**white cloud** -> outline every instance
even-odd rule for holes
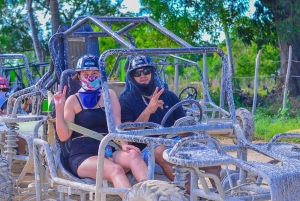
[[[129,11],[133,12],[138,13],[141,6],[140,5],[139,0],[124,0],[122,3],[122,5],[126,7],[125,9],[121,9],[122,12],[126,12]]]

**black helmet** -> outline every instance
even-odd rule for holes
[[[154,71],[155,70],[155,66],[150,57],[142,55],[138,55],[140,56],[135,56],[131,61],[129,65],[128,73],[130,73],[134,70],[138,69],[139,68],[148,67],[152,67]]]
[[[98,59],[99,58],[91,54],[88,54],[83,56],[78,59],[75,71],[78,72],[85,70],[99,70]]]

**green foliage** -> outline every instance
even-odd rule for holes
[[[261,0],[261,5],[264,9],[269,11],[274,16],[272,22],[277,22],[272,24],[276,26],[276,28],[277,34],[282,41],[288,41],[291,39],[299,38],[299,34],[300,22],[299,24],[300,18],[299,14],[300,10],[300,2],[298,1],[276,0],[278,1],[265,1]],[[270,27],[265,27],[268,28]]]
[[[129,32],[129,34],[131,34],[135,40],[136,47],[141,48],[150,48],[169,47],[179,47],[179,44],[178,44],[174,42],[169,38],[164,35],[155,29],[153,29],[150,25],[144,24],[142,24],[137,27]]]
[[[3,4],[0,4],[0,17],[1,15],[0,22],[0,53],[24,52],[33,49],[32,44],[32,40],[28,29],[29,25],[26,14],[22,11],[25,9],[24,5],[16,3],[10,4],[5,4],[3,1]],[[11,12],[13,8],[14,12]]]
[[[217,86],[210,89],[210,95],[213,102],[217,105],[221,104],[220,103],[220,86]]]
[[[61,24],[71,24],[73,20],[77,17],[82,16],[93,15],[106,16],[121,15],[120,11],[119,10],[121,7],[122,0],[116,0],[114,5],[112,2],[108,0],[88,0],[84,1],[78,0],[58,0],[59,8],[60,25]],[[51,14],[50,11],[50,5],[49,1],[40,0],[36,0],[34,6],[35,9],[42,11],[44,15]],[[48,22],[47,27],[50,31],[51,27],[51,22],[52,21]]]
[[[259,96],[263,98],[267,96],[268,92],[267,94],[267,91],[261,88],[258,88],[258,92],[257,92]]]
[[[235,73],[237,77],[243,76],[250,77],[254,76],[255,71],[256,59],[258,52],[258,47],[254,42],[249,46],[242,43],[242,41],[234,37],[231,41],[232,45],[232,50],[234,59]],[[280,67],[280,62],[279,49],[271,45],[261,45],[262,52],[259,65],[259,76],[268,75],[278,75],[278,71]],[[226,47],[225,40],[217,46],[225,52],[227,52]]]
[[[272,107],[276,107],[275,105],[269,106],[268,105],[268,110],[259,107],[254,117],[255,125],[255,135],[256,135],[258,139],[266,140],[270,140],[275,134],[286,132],[292,130],[299,129],[300,116],[299,115],[293,116],[290,114],[291,105],[288,98],[287,99],[286,104],[286,108],[282,109],[279,105],[279,108],[275,114],[272,114],[268,112]]]
[[[28,19],[26,7],[26,2],[22,0],[16,1],[4,1],[0,3],[0,53],[19,53],[34,50]],[[68,0],[66,1],[58,1],[59,5],[59,10],[60,24],[70,24],[76,17],[81,16],[90,15],[109,16],[115,15],[117,16],[122,14],[119,11],[122,0],[116,0],[113,5],[110,0],[102,0],[98,1],[94,0],[83,1],[79,0]],[[45,34],[37,17],[37,12],[39,12],[45,17],[50,14],[50,1],[36,0],[38,1],[33,1],[32,7],[35,13],[34,14],[36,24],[39,30],[39,39],[45,52],[49,54],[48,47],[48,42],[50,37],[51,21],[47,22],[46,27],[48,34]]]
[[[207,54],[206,62],[207,66],[207,76],[210,78],[215,78],[217,77],[221,78],[222,61],[221,60],[220,56],[216,54]],[[201,59],[199,63],[200,64],[204,63],[203,62],[203,59]]]
[[[277,34],[276,29],[274,23],[274,17],[270,10],[261,3],[261,1],[255,1],[255,11],[252,18],[245,16],[238,19],[235,23],[233,29],[233,34],[240,38],[244,44],[249,45],[253,42],[257,45],[257,51],[262,48],[263,45],[272,45],[273,47],[277,46]]]
[[[287,93],[286,98],[286,107],[284,108],[279,108],[278,113],[276,116],[277,119],[282,120],[286,120],[290,115],[289,111],[291,107],[288,97],[289,96]]]
[[[176,34],[187,41],[194,44],[199,44],[199,42],[204,33],[208,33],[212,37],[212,41],[216,42],[219,36],[219,31],[222,30],[228,32],[237,19],[243,15],[247,11],[249,4],[247,1],[243,0],[230,1],[226,0],[187,1],[175,0],[167,1],[153,0],[140,0],[142,7],[140,15],[148,14],[167,28],[171,30]]]
[[[274,116],[266,115],[262,109],[258,109],[254,117],[255,127],[255,137],[258,141],[259,140],[269,141],[274,135],[292,130],[299,129],[300,116],[290,117],[285,116],[286,111],[281,110],[276,116]]]

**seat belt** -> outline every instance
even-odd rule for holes
[[[68,126],[69,129],[71,130],[79,133],[92,138],[100,141],[104,138],[103,133],[99,133],[94,131],[78,125],[70,122],[66,122]],[[120,150],[120,146],[117,143],[110,141],[109,144],[110,145],[116,149],[116,150]]]
[[[70,122],[66,122],[69,129],[73,131],[77,132],[85,136],[87,136],[100,141],[104,138],[103,133],[99,133],[94,131],[78,125]],[[109,145],[113,147],[117,150],[120,150],[120,146],[116,143],[112,141],[109,141]],[[54,118],[52,118],[50,119],[47,120],[53,123],[57,120]]]

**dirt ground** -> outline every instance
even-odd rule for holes
[[[269,162],[271,159],[268,157],[251,150],[248,150],[247,157],[247,161],[252,161],[265,162]],[[224,139],[220,139],[221,146],[222,145],[233,145],[233,144],[232,140],[227,138],[222,138]],[[236,153],[229,153],[231,152],[227,153],[232,156],[235,156],[236,158]],[[259,143],[263,141],[261,141],[253,141],[253,143]]]

